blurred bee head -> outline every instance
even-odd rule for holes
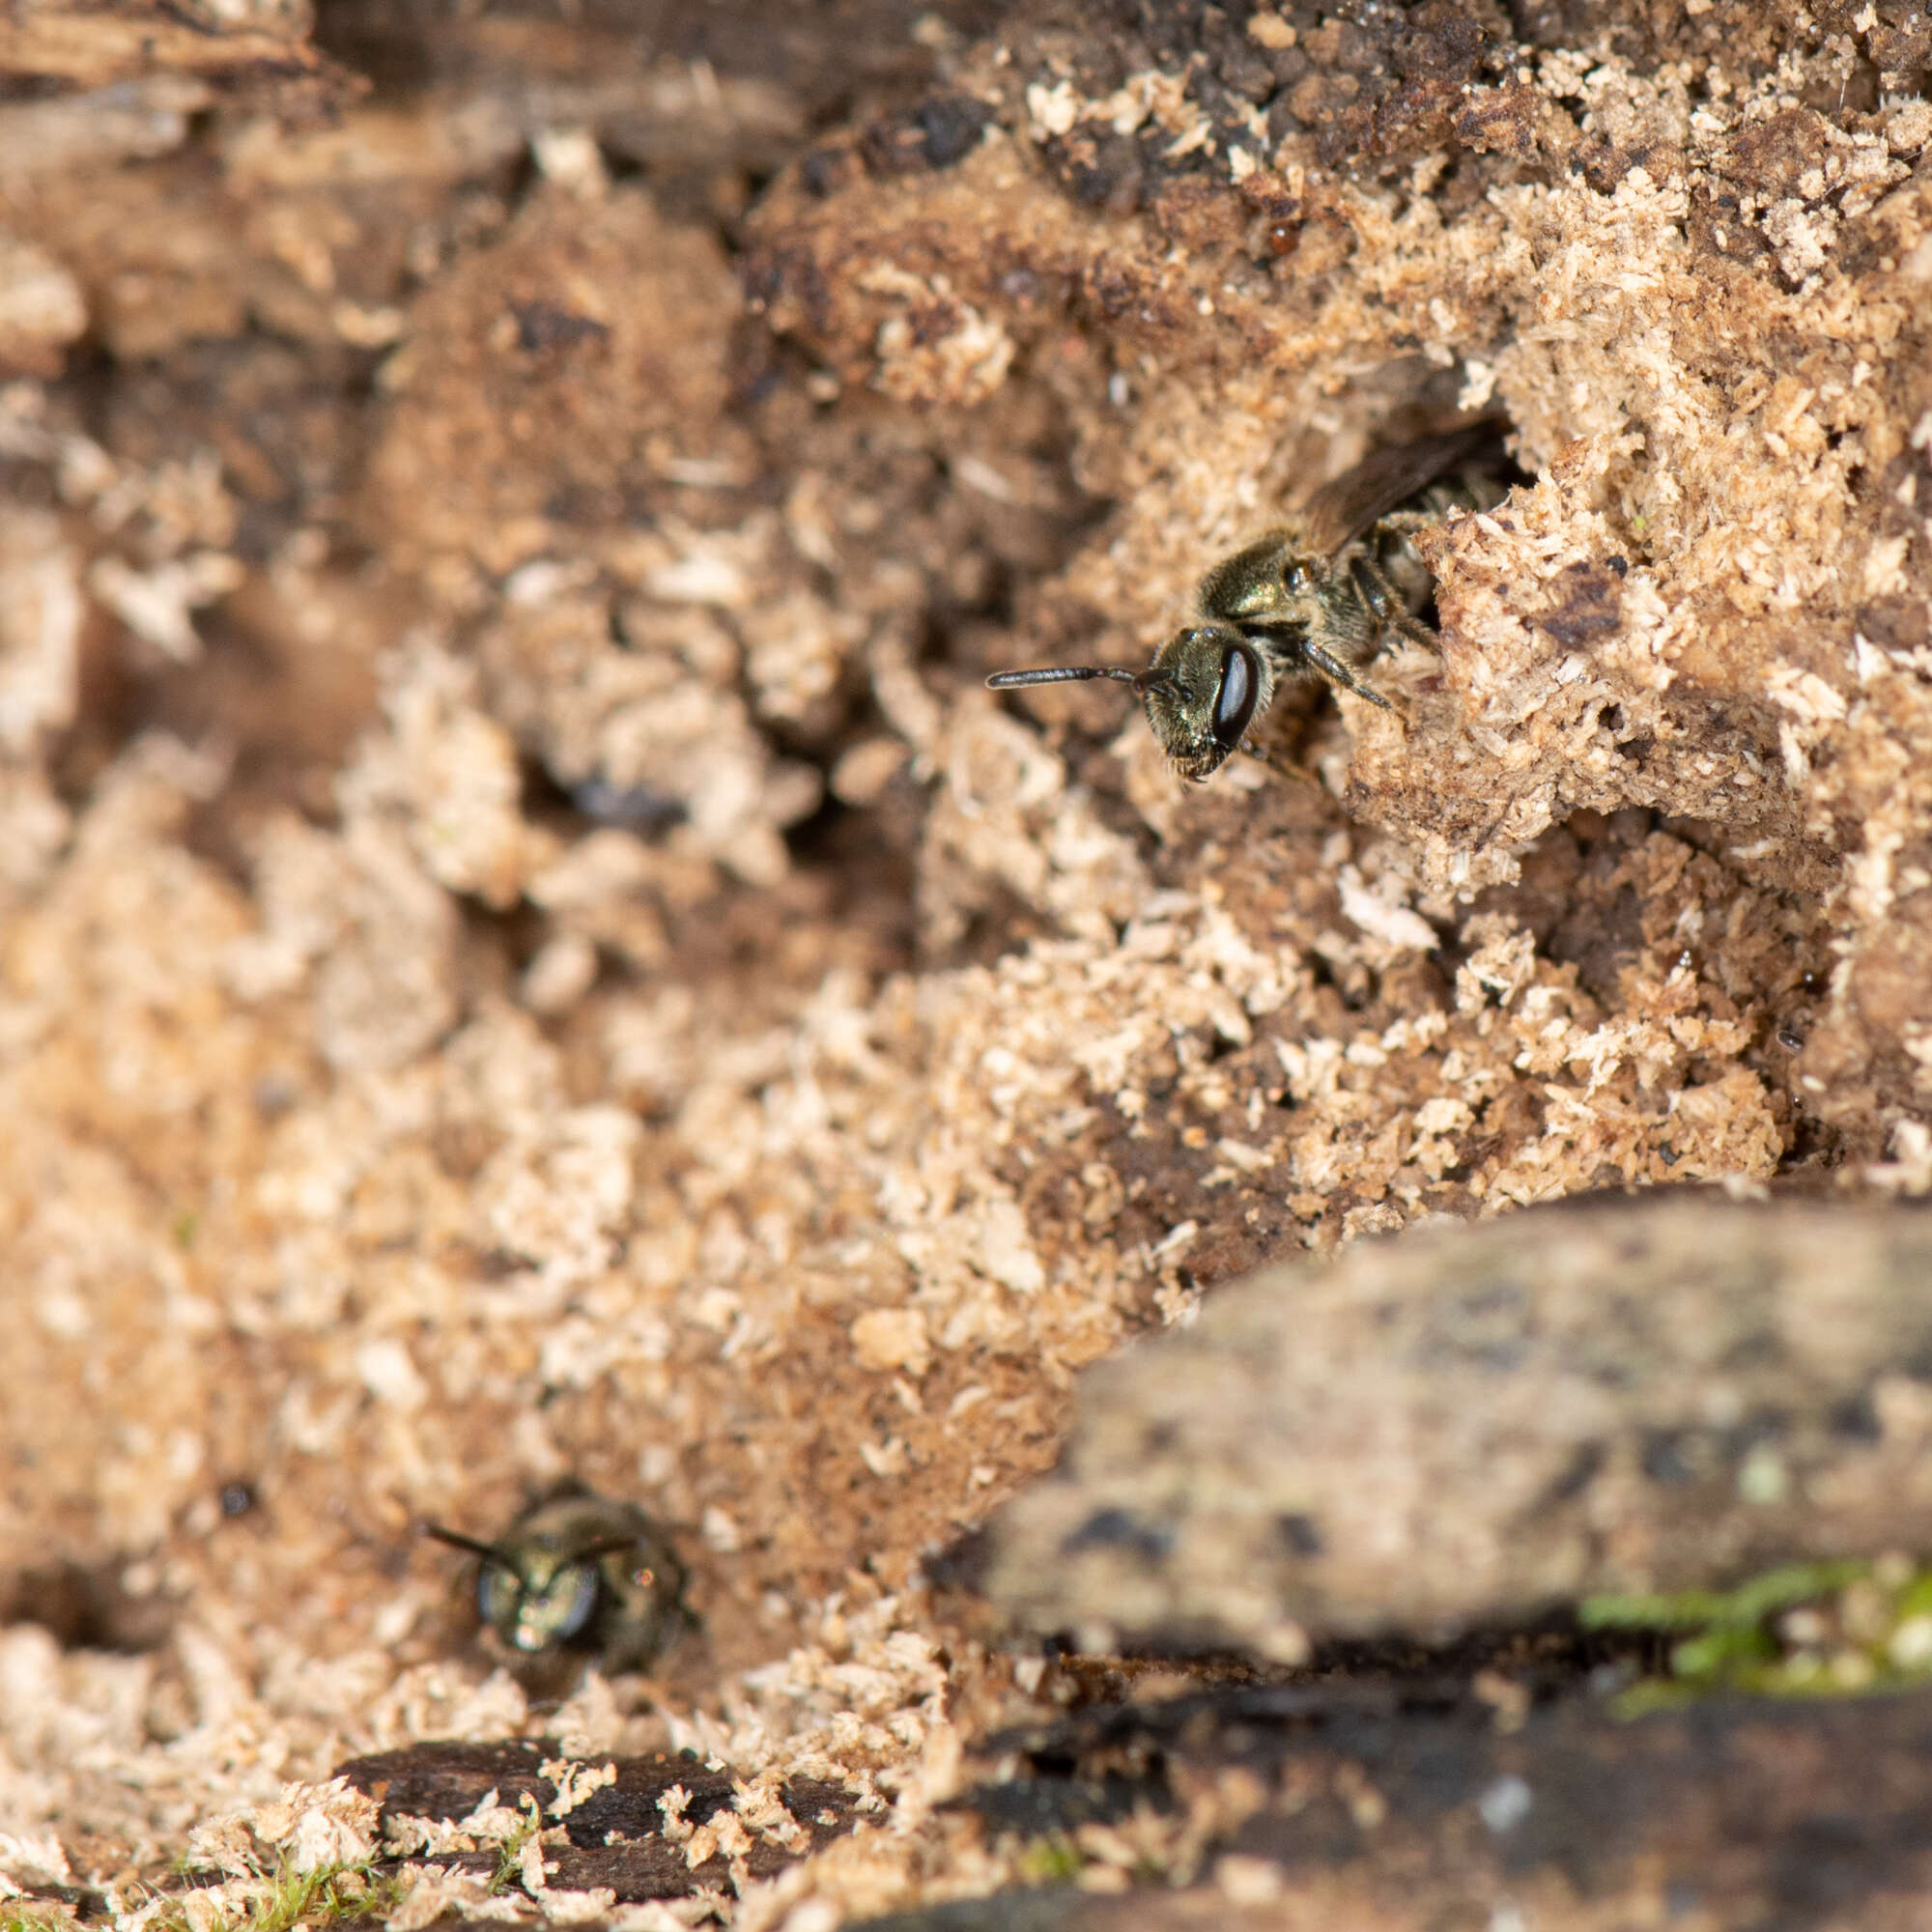
[[[562,1649],[600,1651],[607,1669],[641,1667],[693,1620],[682,1600],[686,1577],[683,1567],[664,1532],[637,1508],[575,1491],[526,1510],[498,1542],[485,1542],[437,1524],[424,1524],[424,1533],[477,1557],[476,1603],[481,1619],[511,1651],[532,1660]]]

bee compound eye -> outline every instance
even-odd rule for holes
[[[487,1561],[479,1571],[476,1587],[478,1612],[484,1623],[499,1628],[516,1619],[524,1592],[522,1580],[512,1570]]]
[[[1224,652],[1212,729],[1215,742],[1229,752],[1239,746],[1254,714],[1260,689],[1260,667],[1252,649],[1245,644],[1230,644]]]
[[[554,1606],[555,1622],[553,1634],[557,1639],[574,1638],[586,1629],[597,1606],[599,1584],[596,1564],[586,1563],[569,1566],[557,1578]]]

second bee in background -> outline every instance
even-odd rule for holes
[[[424,1533],[479,1558],[475,1599],[483,1621],[518,1658],[533,1660],[567,1651],[590,1654],[608,1673],[644,1668],[696,1621],[684,1602],[687,1573],[667,1533],[637,1506],[605,1498],[574,1484],[526,1509],[496,1542],[478,1540],[436,1524],[424,1524]]]

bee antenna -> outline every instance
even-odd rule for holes
[[[425,1522],[420,1525],[422,1533],[452,1547],[475,1555],[515,1575],[519,1574],[518,1566],[508,1553],[498,1547],[468,1536],[432,1522]]]
[[[1115,668],[1084,667],[1063,667],[999,673],[985,679],[989,688],[1000,690],[1070,681],[1103,679],[1135,684],[1145,674]]]

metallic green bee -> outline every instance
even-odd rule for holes
[[[694,1619],[682,1601],[688,1575],[668,1538],[640,1509],[575,1488],[554,1494],[520,1515],[497,1543],[486,1543],[436,1524],[424,1524],[424,1533],[478,1556],[477,1608],[484,1622],[515,1652],[533,1659],[563,1648],[596,1652],[608,1671],[643,1668]]]
[[[1487,509],[1501,499],[1506,487],[1477,459],[1495,450],[1499,428],[1486,421],[1378,451],[1315,494],[1296,519],[1270,531],[1208,572],[1196,596],[1202,622],[1180,630],[1140,673],[1113,668],[1066,667],[1001,673],[986,680],[996,690],[1101,677],[1126,683],[1144,699],[1151,727],[1177,771],[1190,781],[1205,781],[1236,751],[1264,755],[1248,735],[1284,678],[1311,672],[1387,710],[1389,701],[1356,674],[1379,650],[1389,633],[1434,648],[1440,639],[1420,617],[1433,593],[1433,581],[1407,538],[1458,509]]]

